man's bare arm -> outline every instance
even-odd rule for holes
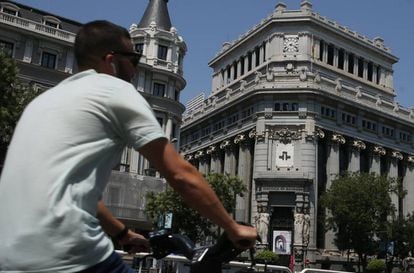
[[[151,162],[166,179],[171,186],[184,200],[188,204],[194,208],[207,218],[227,231],[231,240],[235,243],[242,239],[246,239],[250,241],[252,246],[255,241],[257,235],[255,229],[239,225],[232,218],[225,209],[215,193],[211,188],[208,183],[195,167],[181,157],[176,151],[173,145],[169,143],[167,139],[158,139],[148,143],[138,151]]]

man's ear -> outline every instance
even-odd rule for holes
[[[107,54],[103,59],[99,68],[99,71],[97,72],[104,73],[114,76],[117,74],[117,68],[115,64],[114,56],[111,54]]]

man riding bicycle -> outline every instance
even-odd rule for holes
[[[93,21],[83,26],[77,34],[74,51],[80,72],[70,77],[39,96],[26,108],[16,127],[7,155],[0,182],[0,233],[2,237],[0,247],[0,272],[135,272],[126,266],[115,252],[111,241],[106,234],[115,238],[122,244],[134,245],[134,251],[146,249],[149,244],[144,237],[129,230],[108,211],[101,199],[112,169],[119,161],[124,147],[128,145],[133,147],[149,160],[188,204],[225,230],[234,244],[246,239],[251,244],[238,247],[247,248],[253,245],[257,236],[255,228],[238,225],[229,215],[200,173],[180,156],[166,138],[149,105],[129,82],[135,73],[140,54],[134,51],[128,31],[107,21]]]

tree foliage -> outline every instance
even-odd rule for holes
[[[333,181],[331,186],[321,198],[322,206],[330,211],[327,217],[327,228],[333,229],[336,234],[335,242],[339,250],[353,250],[358,254],[363,266],[366,266],[367,256],[378,252],[378,237],[382,237],[387,233],[388,219],[393,219],[395,215],[395,208],[391,200],[390,193],[397,194],[397,181],[389,178],[365,173],[349,173],[337,178]]]
[[[394,244],[394,251],[393,256],[398,259],[403,259],[409,257],[410,255],[414,255],[414,214],[409,214],[405,217],[400,217],[391,222],[390,225],[388,237],[388,241],[393,242]]]
[[[32,89],[29,85],[20,83],[17,76],[18,74],[18,69],[14,60],[4,54],[4,53],[0,48],[0,163],[10,141],[17,122],[24,109],[31,100],[39,94],[39,92]]]
[[[179,195],[169,187],[165,192],[155,193],[149,193],[147,197],[146,212],[149,217],[155,220],[167,213],[173,213],[173,223],[172,228],[173,232],[178,232],[186,234],[191,240],[198,242],[205,239],[208,236],[216,237],[215,229],[212,223],[186,204],[183,201]],[[237,195],[242,196],[246,189],[243,183],[238,177],[215,173],[211,173],[206,176],[206,179],[221,201],[228,212],[232,213],[235,208]]]

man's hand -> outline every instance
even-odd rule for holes
[[[139,252],[148,252],[150,248],[149,241],[143,236],[130,230],[129,230],[126,236],[123,237],[119,242],[129,254],[133,254]]]
[[[248,249],[254,246],[258,237],[257,231],[254,227],[243,225],[238,224],[232,232],[228,232],[228,236],[236,248],[241,249],[241,250]]]

